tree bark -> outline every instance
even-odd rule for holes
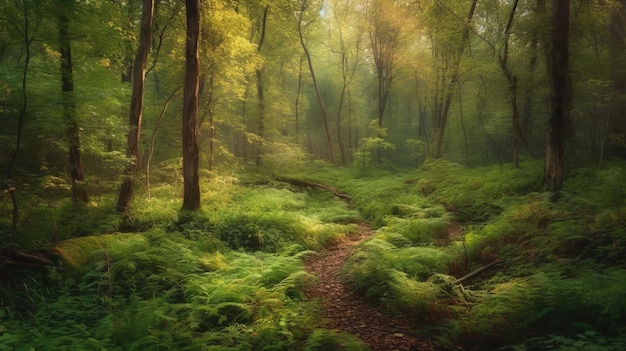
[[[198,129],[198,106],[199,84],[199,60],[198,43],[200,31],[200,11],[199,0],[186,0],[186,16],[187,26],[186,49],[186,65],[184,94],[182,140],[184,190],[184,194],[182,210],[196,210],[201,207],[200,200],[199,171],[198,173],[199,157],[199,153],[197,141]]]
[[[553,0],[552,19],[553,29],[551,47],[551,102],[546,141],[546,153],[544,167],[544,189],[550,191],[557,191],[562,188],[563,180],[563,166],[567,132],[570,125],[570,108],[571,86],[570,81],[569,58],[570,0]]]
[[[78,205],[88,202],[88,195],[85,186],[83,169],[81,159],[80,141],[78,119],[76,115],[75,102],[73,94],[74,89],[73,78],[73,70],[71,52],[71,45],[69,35],[69,19],[64,13],[59,16],[59,31],[61,62],[60,67],[61,65],[62,97],[67,136],[69,145],[69,149],[68,153],[72,194],[71,197],[74,205]]]
[[[120,188],[116,211],[124,213],[128,213],[134,194],[134,185],[139,162],[139,149],[141,134],[141,128],[143,112],[143,104],[145,85],[145,77],[147,57],[150,50],[151,40],[151,31],[153,15],[154,0],[143,0],[141,27],[140,32],[139,45],[133,66],[132,81],[132,93],[130,105],[129,122],[127,141],[126,156],[130,160],[125,170],[125,176]]]

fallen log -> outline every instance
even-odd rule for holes
[[[40,270],[45,271],[47,266],[53,266],[57,265],[44,253],[28,253],[20,251],[8,250],[0,252],[0,269],[7,271],[18,268],[24,268],[32,270]]]
[[[352,199],[350,195],[341,192],[337,189],[331,186],[325,184],[312,182],[306,180],[298,179],[283,177],[276,177],[277,180],[283,182],[299,187],[304,187],[315,188],[326,191],[331,192],[335,196],[343,200],[348,201]]]
[[[499,260],[501,259],[496,259],[496,260],[486,265],[481,267],[462,277],[451,283],[454,284],[459,284],[465,281],[474,277],[483,272],[504,262],[505,261]]]

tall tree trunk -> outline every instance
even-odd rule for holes
[[[341,61],[342,85],[336,115],[337,142],[339,147],[342,165],[346,165],[346,155],[343,143],[342,126],[342,115],[346,98],[346,94],[349,92],[351,84],[354,78],[358,64],[361,39],[359,37],[356,42],[356,48],[355,46],[356,53],[353,64],[350,68],[348,64],[347,49],[344,41],[340,23],[338,21],[337,25],[339,34],[341,53]]]
[[[331,163],[335,164],[333,147],[331,134],[329,126],[328,115],[319,87],[315,74],[310,54],[306,45],[303,35],[303,16],[308,7],[308,0],[300,0],[300,8],[298,20],[298,33],[301,45],[303,49],[307,61],[318,103],[320,107],[326,136],[326,142],[328,150],[328,158]]]
[[[507,80],[510,93],[509,100],[511,106],[512,124],[513,130],[512,134],[513,164],[513,168],[519,168],[519,151],[518,138],[523,136],[520,125],[520,119],[518,106],[517,102],[518,78],[511,70],[508,65],[509,49],[509,41],[513,22],[519,0],[514,0],[509,16],[504,35],[504,43],[503,45],[502,54],[498,56],[500,66]]]
[[[303,59],[301,55],[299,59],[298,78],[297,89],[296,93],[295,106],[295,140],[296,146],[299,142],[299,138],[300,126],[299,117],[300,112],[299,110],[301,93],[302,89],[302,83]]]
[[[256,69],[257,87],[258,117],[258,136],[262,141],[265,133],[265,102],[263,78],[263,71],[261,67]],[[269,5],[266,5],[263,11],[261,22],[260,36],[257,48],[257,52],[261,52],[265,39],[267,21],[269,10]],[[262,165],[263,151],[263,142],[261,142],[257,151],[255,163],[257,167]]]
[[[546,152],[544,168],[544,189],[550,191],[556,191],[561,190],[563,182],[563,166],[567,132],[570,124],[570,109],[571,87],[570,81],[569,58],[570,0],[553,0],[552,19],[553,28],[551,46],[551,101],[546,142]]]
[[[132,79],[132,93],[130,105],[129,120],[126,154],[129,162],[125,169],[125,176],[120,188],[116,210],[119,212],[127,213],[134,196],[134,185],[139,163],[139,149],[141,134],[141,126],[142,122],[146,64],[151,42],[151,31],[153,15],[154,0],[143,0],[141,27],[140,32],[139,45],[133,66]]]
[[[59,30],[61,63],[62,97],[66,130],[69,146],[69,159],[70,175],[72,186],[72,202],[76,205],[88,202],[88,196],[84,181],[84,176],[81,158],[79,129],[75,106],[75,102],[73,94],[74,87],[73,80],[73,71],[69,33],[69,18],[64,14],[59,15]]]
[[[451,73],[449,81],[446,81],[446,76],[441,77],[439,81],[440,87],[439,91],[435,95],[435,117],[432,156],[437,159],[442,157],[443,153],[443,142],[449,111],[456,85],[459,79],[458,72],[461,60],[466,47],[469,43],[469,24],[471,23],[477,4],[477,0],[473,0],[466,19],[466,25],[463,30],[463,37],[456,50],[450,67]]]
[[[184,190],[184,196],[182,210],[196,210],[201,207],[200,198],[199,174],[198,170],[199,164],[199,153],[197,141],[198,129],[198,106],[199,84],[199,60],[198,43],[200,32],[200,11],[199,0],[186,0],[186,17],[187,25],[186,48],[186,65],[184,95],[182,142]]]
[[[468,141],[466,129],[465,125],[463,112],[462,85],[458,84],[459,111],[459,115],[463,134],[464,140],[464,146],[465,166],[470,168],[469,154]]]
[[[389,9],[384,7],[395,5],[387,3],[383,3],[376,1],[372,4],[373,26],[368,33],[377,76],[377,109],[378,127],[382,129],[385,111],[389,98],[391,88],[394,78],[393,73],[395,52],[398,43],[399,31],[400,29],[387,18],[382,15],[387,11],[399,11],[396,9]]]
[[[21,90],[22,88],[22,103],[19,110],[19,114],[18,125],[16,134],[15,149],[12,153],[7,169],[6,174],[7,189],[3,190],[3,197],[10,193],[12,204],[12,218],[10,232],[12,241],[15,242],[19,216],[19,209],[17,201],[17,197],[15,193],[16,189],[12,179],[12,173],[13,167],[16,161],[21,148],[22,131],[26,117],[26,111],[28,106],[27,83],[28,73],[31,56],[31,46],[34,40],[34,36],[30,33],[30,20],[29,9],[26,1],[22,1],[23,6],[21,10],[23,18],[23,27],[21,31],[24,48],[24,65],[22,71]]]
[[[348,83],[345,68],[347,60],[344,53],[342,53],[342,85],[336,115],[336,123],[337,143],[339,147],[340,154],[342,166],[346,164],[345,152],[342,140],[342,134],[341,130],[342,128],[341,124],[342,118],[342,113],[346,92],[348,87]]]
[[[535,145],[533,143],[533,97],[535,88],[535,74],[538,62],[538,58],[539,38],[540,34],[538,28],[532,28],[530,32],[531,37],[529,50],[530,52],[530,57],[527,68],[528,80],[524,93],[522,110],[520,123],[522,132],[526,137],[528,141],[530,150],[535,150]],[[538,17],[543,16],[546,11],[546,0],[536,0],[534,11],[534,15]]]
[[[151,162],[154,152],[156,140],[156,134],[159,128],[167,110],[169,104],[176,94],[180,88],[180,86],[174,89],[167,99],[165,103],[157,120],[153,129],[150,143],[150,147],[148,155],[146,162],[146,186],[148,198],[149,199],[151,198],[150,177]]]
[[[626,93],[626,0],[621,0],[621,6],[611,14],[610,23],[610,41],[611,73],[614,78],[612,88],[611,106],[609,110],[614,116],[609,115],[606,117],[605,128],[602,139],[603,139],[600,152],[599,167],[601,167],[606,151],[606,141],[610,133],[617,136],[616,140],[626,140],[626,108],[623,97]],[[612,145],[608,153],[626,158],[626,145],[623,141],[620,145]]]

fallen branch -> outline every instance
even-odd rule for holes
[[[57,265],[44,253],[28,253],[20,251],[6,250],[0,252],[0,268],[4,270],[10,270],[16,268],[25,268],[33,270],[41,270],[45,271],[45,266],[53,266]]]
[[[309,187],[327,191],[331,192],[335,196],[345,201],[349,201],[352,199],[350,195],[341,192],[337,189],[331,186],[325,184],[310,182],[305,180],[299,179],[281,177],[277,177],[276,180],[283,182],[296,186],[301,187]]]
[[[496,260],[486,265],[481,267],[466,275],[454,281],[452,284],[459,284],[469,279],[474,277],[483,272],[504,262],[505,261],[499,260],[501,259],[496,259]]]

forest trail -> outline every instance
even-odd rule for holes
[[[417,337],[413,331],[416,323],[405,317],[396,316],[383,312],[375,302],[366,300],[363,296],[357,294],[344,284],[339,277],[339,272],[343,264],[353,253],[357,245],[371,236],[372,232],[370,228],[362,224],[359,229],[358,235],[349,237],[334,246],[321,251],[318,255],[313,257],[305,262],[306,271],[319,277],[319,283],[307,290],[307,295],[311,298],[320,298],[324,309],[321,315],[329,321],[327,327],[350,333],[358,337],[366,343],[372,351],[402,351],[435,350],[435,346],[427,340]]]

